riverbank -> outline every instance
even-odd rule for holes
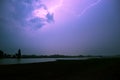
[[[0,65],[0,79],[3,80],[11,80],[9,79],[16,80],[120,80],[120,58],[100,58],[102,59],[97,59],[79,60],[60,60],[53,62],[37,63],[27,64],[23,64],[5,65]]]

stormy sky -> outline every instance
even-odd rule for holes
[[[19,48],[21,49],[23,54],[27,54],[48,55],[54,54],[75,55],[115,55],[120,54],[120,0],[0,0],[0,50],[2,50],[7,53],[13,54],[16,53]]]

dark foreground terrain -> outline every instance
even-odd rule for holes
[[[80,60],[75,60],[64,61],[49,62],[43,63],[25,64],[7,65],[0,65],[0,80],[120,80],[120,58],[101,58],[103,59],[98,59]]]

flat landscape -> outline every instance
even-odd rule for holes
[[[120,80],[120,58],[100,58],[98,59],[79,60],[60,60],[53,62],[38,63],[24,64],[5,65],[0,65],[0,80]]]

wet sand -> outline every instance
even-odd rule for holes
[[[5,65],[0,65],[0,80],[120,80],[120,58],[101,58],[103,59],[98,59],[80,60],[60,60],[53,62],[38,63],[24,64]]]

